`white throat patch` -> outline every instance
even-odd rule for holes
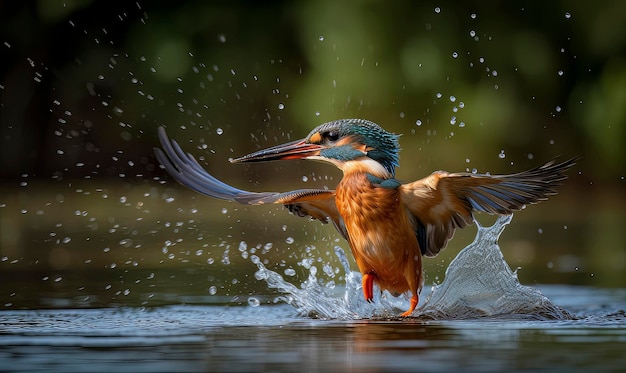
[[[343,171],[344,174],[359,172],[364,172],[383,179],[391,178],[392,176],[380,163],[366,156],[364,156],[355,160],[343,161],[317,156],[311,156],[306,158],[308,159],[317,160],[331,163]]]

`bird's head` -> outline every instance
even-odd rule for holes
[[[258,151],[230,161],[234,163],[296,159],[309,159],[325,161],[334,164],[345,173],[359,171],[366,172],[380,178],[391,178],[395,176],[395,168],[398,164],[398,156],[399,150],[398,135],[388,132],[373,122],[361,119],[343,119],[322,124],[311,131],[306,138]]]

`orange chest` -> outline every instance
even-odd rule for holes
[[[382,286],[401,292],[407,289],[406,273],[410,273],[414,277],[421,258],[419,247],[415,234],[413,222],[403,205],[398,190],[372,185],[366,177],[360,178],[344,178],[337,188],[335,202],[344,222],[348,235],[348,239],[352,253],[359,268],[362,273],[375,272]]]
[[[336,190],[336,202],[338,210],[346,222],[353,221],[360,224],[367,225],[371,223],[390,221],[395,218],[401,209],[398,193],[396,189],[378,187],[370,183],[365,176],[362,177],[354,176],[345,178],[338,186]]]
[[[398,189],[386,188],[372,185],[366,177],[345,177],[336,189],[336,201],[337,207],[344,221],[353,253],[357,256],[384,258],[390,255],[397,256],[400,252],[405,253],[407,249],[412,252],[413,246],[417,246],[413,224],[401,202]]]

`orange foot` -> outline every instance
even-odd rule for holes
[[[400,315],[400,317],[407,317],[411,316],[416,307],[418,303],[418,295],[413,295],[411,299],[410,307],[409,310],[408,310]]]
[[[362,285],[364,297],[366,301],[371,302],[372,302],[373,298],[373,286],[374,282],[377,277],[376,277],[375,273],[371,272],[370,273],[364,274],[362,278]]]

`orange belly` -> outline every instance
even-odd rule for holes
[[[394,189],[373,186],[366,180],[349,180],[344,180],[337,189],[336,201],[338,209],[344,220],[352,253],[362,274],[374,273],[378,284],[381,289],[385,289],[395,293],[403,293],[410,289],[417,296],[422,285],[422,275],[421,254],[411,219],[398,199],[398,192]]]
[[[374,225],[375,230],[367,230],[367,225],[362,224],[357,221],[346,222],[346,226],[349,236],[350,246],[356,262],[362,274],[372,273],[376,274],[378,284],[382,288],[393,292],[402,293],[411,290],[415,292],[420,289],[422,280],[421,255],[414,232],[404,229],[406,223],[400,221],[396,224],[382,223]]]

